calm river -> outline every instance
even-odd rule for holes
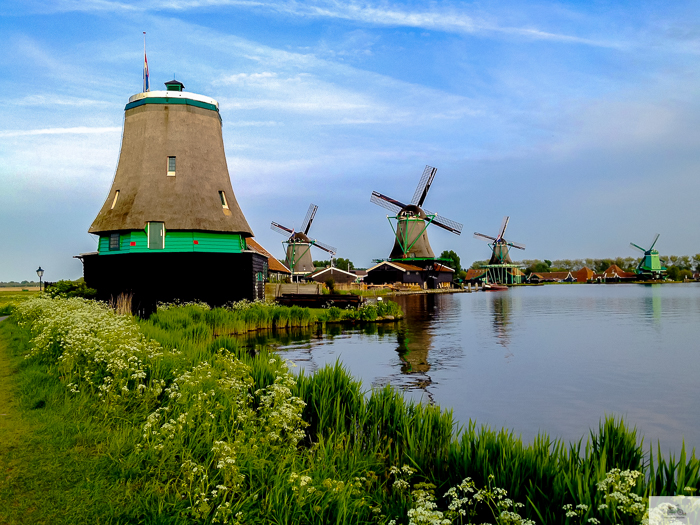
[[[302,334],[263,341],[275,345],[283,356],[310,372],[338,360],[367,387],[393,384],[414,399],[433,402],[454,412],[455,419],[464,424],[470,419],[496,428],[507,427],[529,442],[539,431],[570,441],[586,436],[605,414],[621,415],[644,436],[646,445],[659,439],[663,450],[679,451],[683,437],[688,448],[700,447],[700,283],[655,285],[557,285],[516,288],[501,292],[406,296],[397,298],[407,317],[398,324],[320,334]]]

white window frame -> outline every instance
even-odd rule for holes
[[[222,208],[225,209],[229,209],[229,206],[227,201],[226,196],[224,191],[219,191],[220,200],[222,205]]]

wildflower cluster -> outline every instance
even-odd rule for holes
[[[611,470],[606,474],[606,478],[597,484],[598,491],[604,495],[605,503],[598,506],[598,510],[612,512],[616,517],[618,512],[629,515],[641,521],[647,509],[647,505],[644,499],[633,491],[637,483],[637,479],[643,474],[639,471],[621,470],[616,468]]]
[[[164,385],[161,381],[149,379],[151,364],[163,354],[159,343],[145,339],[132,317],[116,315],[106,304],[78,298],[54,298],[40,297],[23,302],[16,307],[15,316],[19,325],[28,329],[32,336],[31,348],[26,357],[55,366],[70,392],[75,393],[85,390],[96,394],[105,404],[113,407],[134,401],[143,401],[145,396],[153,399],[159,396]]]
[[[634,492],[638,478],[643,475],[641,471],[622,470],[615,468],[606,473],[606,478],[597,483],[598,501],[605,501],[596,505],[589,505],[581,503],[576,505],[567,504],[562,507],[568,523],[588,523],[595,525],[602,523],[618,523],[624,520],[624,515],[636,523],[645,523],[648,515],[648,502],[642,497]]]
[[[283,450],[293,450],[304,435],[301,414],[306,404],[290,392],[296,382],[285,366],[280,367],[273,384],[256,390],[251,368],[224,349],[220,349],[210,362],[203,362],[180,374],[164,392],[164,404],[149,415],[143,429],[140,452],[157,456],[159,464],[179,473],[174,483],[168,485],[190,504],[186,509],[190,517],[199,520],[210,520],[214,523],[227,523],[236,518],[238,497],[244,489],[246,477],[240,465],[254,463],[262,458],[278,456]]]
[[[368,472],[366,476],[355,476],[352,480],[345,481],[326,477],[322,479],[292,471],[288,480],[295,502],[296,507],[302,511],[306,509],[316,514],[326,512],[333,507],[339,507],[347,509],[353,508],[358,509],[364,507],[373,515],[378,515],[381,511],[381,507],[372,505],[365,497],[377,479],[373,472]]]
[[[478,490],[474,481],[470,478],[464,479],[458,486],[450,488],[444,495],[449,502],[447,510],[443,512],[437,509],[435,490],[435,485],[428,483],[417,483],[411,491],[412,507],[407,513],[409,520],[409,525],[449,525],[453,523],[473,523],[479,515],[490,514],[498,525],[534,525],[533,521],[524,518],[515,510],[523,507],[523,503],[516,503],[507,497],[507,491],[494,486],[494,476],[490,475],[488,479],[488,486]],[[410,484],[403,476],[411,477],[417,471],[405,465],[401,468],[391,467],[390,472],[396,479],[393,484],[394,488],[400,491],[404,491],[410,489]],[[397,523],[393,519],[390,524]]]

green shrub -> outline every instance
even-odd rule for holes
[[[328,308],[327,314],[328,316],[328,320],[331,321],[337,321],[341,319],[342,315],[342,311],[339,307],[331,306],[333,307]]]
[[[5,304],[7,305],[0,306],[0,316],[6,316],[11,315],[14,309],[15,308],[13,304]]]
[[[97,293],[95,289],[87,287],[87,286],[82,278],[75,281],[65,280],[61,280],[53,284],[44,290],[49,297],[55,297],[70,298],[77,297],[91,299],[95,297]]]

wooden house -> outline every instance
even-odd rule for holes
[[[571,273],[576,278],[576,282],[583,283],[590,282],[594,280],[595,276],[595,272],[587,267],[585,267]]]
[[[423,289],[433,289],[450,287],[455,270],[435,261],[422,261],[422,266],[392,260],[390,261],[383,261],[368,269],[364,282],[368,284],[400,284],[417,285]]]
[[[268,251],[258,243],[253,237],[246,239],[247,248],[267,257],[268,271],[268,277],[273,277],[278,280],[291,276],[291,271],[282,262],[277,259]]]
[[[576,277],[574,277],[571,271],[562,271],[560,272],[535,272],[531,273],[528,279],[528,282],[533,283],[556,282],[568,282],[566,283],[576,282]]]
[[[479,284],[487,281],[487,269],[468,269],[464,278],[464,283],[475,284]]]
[[[628,272],[621,269],[616,265],[614,264],[600,274],[595,275],[596,280],[604,282],[630,282],[638,280],[637,274],[633,272]]]
[[[343,270],[336,267],[327,267],[325,268],[319,268],[305,277],[305,280],[324,283],[330,279],[333,279],[334,283],[339,284],[347,284],[356,282],[357,277],[354,273]]]

